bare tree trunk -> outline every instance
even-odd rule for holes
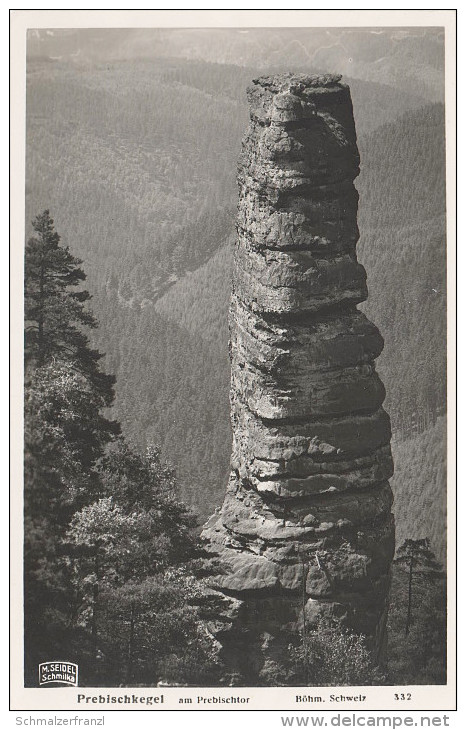
[[[409,574],[408,593],[407,621],[406,622],[405,635],[408,636],[411,622],[412,590],[413,566],[414,559],[412,555],[410,558]]]
[[[44,257],[42,256],[40,275],[39,291],[40,297],[40,311],[38,317],[38,365],[39,367],[43,365],[45,360],[44,345],[44,282],[45,274]]]
[[[306,619],[306,601],[307,603],[306,584],[307,576],[309,568],[306,562],[303,554],[301,554],[302,566],[302,602],[303,624],[303,628],[302,632],[303,638],[304,668],[304,673],[306,685],[307,687],[309,684],[308,648],[307,624]]]
[[[135,614],[135,604],[133,600],[131,604],[130,623],[130,629],[128,645],[127,675],[127,681],[128,685],[133,678],[133,662],[134,640]]]
[[[96,578],[93,588],[92,601],[92,616],[91,629],[93,652],[94,660],[97,660],[98,642],[97,612],[97,608],[99,591],[99,570],[98,547],[97,545],[95,549],[94,567]]]

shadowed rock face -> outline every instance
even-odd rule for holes
[[[203,533],[208,549],[219,555],[222,568],[212,584],[230,598],[230,629],[219,636],[227,663],[249,684],[260,683],[263,674],[281,661],[290,636],[326,616],[367,636],[377,659],[383,653],[389,574],[394,546],[391,490],[388,481],[393,472],[389,419],[382,407],[385,391],[373,364],[384,345],[379,331],[355,306],[367,298],[366,272],[356,259],[358,193],[352,184],[360,169],[350,92],[337,76],[284,75],[256,79],[249,90],[250,124],[243,141],[238,176],[239,189],[238,230],[230,319],[232,376],[231,381],[231,414],[233,437],[230,480],[222,510],[207,523]]]

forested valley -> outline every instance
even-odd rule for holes
[[[197,542],[198,527],[220,504],[225,490],[230,452],[228,331],[227,322],[236,199],[236,162],[247,121],[245,88],[258,69],[176,59],[114,61],[89,67],[37,58],[28,64],[26,197],[27,239],[43,235],[30,223],[49,209],[72,271],[85,269],[94,317],[75,306],[86,303],[79,273],[76,299],[65,296],[67,279],[50,312],[63,325],[70,321],[88,340],[72,344],[72,356],[52,342],[48,351],[28,359],[26,390],[27,435],[31,439],[25,468],[35,492],[30,495],[26,549],[30,602],[26,627],[33,646],[27,663],[28,681],[53,642],[81,651],[88,683],[141,683],[143,675],[178,683],[217,683],[222,675],[208,627],[216,602],[201,581],[207,570]],[[386,407],[392,420],[395,467],[394,487],[398,546],[426,539],[443,566],[446,554],[446,309],[444,105],[376,82],[347,79],[351,86],[361,158],[358,256],[368,272],[369,299],[363,308],[385,337],[385,348],[377,366],[387,391]],[[443,575],[439,568],[431,579],[422,566],[411,587],[415,596],[410,665],[403,649],[407,576],[403,562],[396,564],[391,614],[393,671],[396,681],[443,682],[441,655],[444,650]],[[413,648],[421,634],[430,638],[431,666]],[[425,617],[420,597],[430,590],[436,610]],[[85,362],[76,372],[67,365],[77,357]],[[50,510],[44,505],[49,484],[53,490]],[[58,407],[67,415],[63,423],[54,421]],[[86,424],[82,433],[75,433],[76,418]],[[65,315],[53,313],[65,301]],[[167,514],[174,529],[166,533]]]
[[[162,460],[157,445],[149,444],[143,452],[121,433],[121,423],[105,415],[113,403],[115,378],[101,369],[102,354],[90,345],[87,333],[98,325],[87,304],[91,296],[83,286],[86,276],[80,261],[61,243],[48,209],[33,220],[34,236],[29,239],[25,253],[25,392],[24,529],[24,633],[26,686],[36,686],[37,666],[51,656],[69,655],[79,664],[80,686],[128,686],[163,685],[199,686],[234,685],[239,681],[224,668],[215,633],[228,626],[229,614],[221,596],[209,587],[208,579],[216,567],[215,556],[205,553],[198,535],[196,514],[180,499],[174,470]],[[283,657],[280,676],[263,674],[265,685],[324,685],[445,683],[445,575],[426,538],[405,539],[398,552],[389,618],[391,643],[387,666],[375,668],[363,637],[323,620],[317,627],[290,634],[288,654]]]

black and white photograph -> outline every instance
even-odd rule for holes
[[[12,477],[17,569],[14,591],[16,709],[136,710],[185,709],[338,709],[339,697],[349,696],[344,709],[385,709],[455,709],[454,522],[454,405],[448,348],[455,241],[446,225],[456,209],[450,180],[455,78],[445,72],[453,67],[456,11],[385,11],[378,24],[368,11],[303,11],[308,21],[293,23],[292,11],[243,11],[237,26],[218,11],[171,11],[172,26],[158,12],[128,11],[128,22],[102,23],[88,11],[15,11],[24,58],[23,149],[14,159],[19,175],[14,255],[22,272],[17,311],[25,345],[14,365],[22,391],[19,464]]]

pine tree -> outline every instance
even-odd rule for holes
[[[82,328],[94,328],[98,325],[92,313],[86,309],[85,304],[91,297],[88,291],[79,287],[87,277],[81,267],[82,261],[71,254],[68,247],[60,246],[60,237],[54,228],[54,223],[48,209],[35,218],[32,224],[36,234],[27,242],[25,254],[25,355],[26,369],[41,367],[55,359],[66,360],[71,367],[90,379],[93,385],[105,399],[108,407],[114,398],[113,387],[116,378],[101,371],[99,367],[101,353],[90,347],[88,338]]]
[[[421,576],[428,580],[434,578],[441,577],[441,568],[430,548],[430,543],[428,537],[416,540],[410,539],[406,539],[397,552],[397,558],[393,561],[403,567],[408,573],[408,593],[407,610],[405,630],[405,635],[408,636],[412,623],[412,610],[414,579],[415,575]]]
[[[101,371],[99,362],[102,354],[90,347],[85,329],[98,326],[95,317],[85,306],[91,295],[80,286],[86,279],[80,260],[72,256],[68,248],[62,246],[49,211],[45,210],[32,221],[36,235],[28,241],[25,254],[25,353],[26,375],[25,404],[25,484],[26,490],[25,509],[36,518],[43,512],[56,526],[65,525],[53,508],[66,505],[75,509],[96,498],[95,490],[96,476],[95,464],[103,454],[105,446],[120,430],[119,424],[106,418],[102,411],[113,403],[115,377]],[[88,493],[86,497],[86,480],[88,484]]]
[[[437,566],[433,564],[433,570],[420,570],[413,557],[413,568],[410,572],[411,548],[401,561],[396,560],[393,566],[390,596],[390,609],[387,622],[388,644],[388,663],[389,683],[397,685],[444,684],[446,680],[446,576],[444,572],[437,572]],[[406,634],[408,604],[410,617],[408,634]],[[411,581],[408,579],[411,571]]]

